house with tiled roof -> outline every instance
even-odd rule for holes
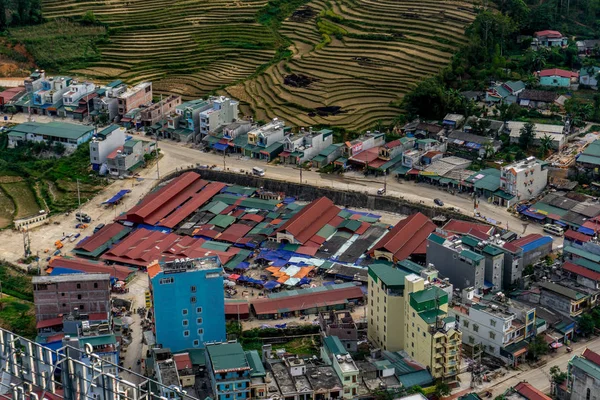
[[[540,80],[540,86],[557,87],[568,87],[572,84],[578,82],[579,74],[578,72],[570,71],[556,68],[539,71],[537,74]]]
[[[513,395],[519,399],[530,400],[552,400],[552,398],[545,394],[541,391],[533,386],[532,384],[525,382],[521,382],[515,386],[511,391]],[[511,396],[507,398],[514,398]]]
[[[497,103],[502,102],[507,104],[511,104],[517,102],[517,97],[521,92],[525,90],[525,83],[521,81],[508,81],[506,82],[497,82],[492,85],[487,89],[485,97],[485,101],[488,103]]]
[[[561,32],[554,30],[542,30],[534,33],[534,37],[531,44],[532,49],[536,50],[543,47],[561,47],[567,45],[568,38],[564,36]]]
[[[275,234],[277,242],[281,243],[298,244],[306,244],[314,236],[330,221],[342,210],[334,204],[331,200],[325,197],[321,197],[302,208],[300,211],[278,228]]]
[[[409,258],[422,258],[426,253],[426,244],[427,238],[436,228],[435,224],[427,217],[421,213],[416,213],[398,222],[369,252],[370,256],[376,259],[397,262]]]

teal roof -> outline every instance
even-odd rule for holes
[[[109,334],[111,335],[98,336],[84,337],[80,337],[79,340],[81,346],[86,345],[84,344],[89,344],[93,346],[100,346],[112,344],[116,344],[116,338],[114,334]]]
[[[593,66],[592,68],[591,66],[591,75],[590,73],[590,68],[586,67],[581,68],[579,72],[580,77],[587,76],[596,76],[600,71],[600,67]]]
[[[600,263],[600,255],[597,255],[587,251],[571,246],[565,246],[564,251],[565,252],[574,254],[578,256],[594,262],[596,263]]]
[[[251,377],[262,377],[266,376],[266,372],[263,364],[261,358],[256,350],[254,350],[245,352],[247,361],[251,369]]]
[[[226,228],[232,224],[236,221],[236,218],[232,216],[226,215],[217,215],[207,223],[210,225],[214,225],[222,228]]]
[[[410,293],[411,300],[418,304],[420,304],[436,300],[441,303],[439,304],[446,303],[448,298],[448,294],[443,290],[436,286],[431,286],[423,290],[416,292]]]
[[[327,224],[317,232],[316,235],[326,239],[328,238],[336,232],[336,228],[331,225]]]
[[[588,375],[592,376],[596,381],[600,380],[600,366],[597,365],[587,360],[580,356],[576,356],[569,362],[572,367],[580,369]]]
[[[28,122],[17,125],[8,131],[11,135],[15,132],[29,134],[44,135],[72,140],[76,140],[88,133],[94,130],[94,128],[90,126],[58,122],[41,123],[37,122]]]
[[[588,260],[584,258],[578,258],[571,261],[578,265],[599,273],[600,273],[600,263],[598,263]]]
[[[217,215],[219,214],[228,207],[229,207],[229,205],[223,202],[219,201],[213,201],[202,208],[201,211],[207,211],[213,214]]]
[[[492,168],[489,168],[484,170],[476,172],[467,178],[466,181],[472,183],[476,189],[481,189],[489,191],[494,192],[499,189],[500,185],[500,171]],[[483,177],[476,178],[481,175]]]
[[[240,343],[228,343],[230,342],[213,345],[206,345],[206,351],[209,357],[213,370],[218,373],[224,372],[244,370],[249,370],[250,367],[243,349]]]
[[[403,388],[409,388],[415,386],[426,387],[432,385],[434,381],[432,376],[428,370],[424,369],[423,370],[417,371],[404,375],[398,376],[398,380],[402,383]]]
[[[316,163],[321,163],[326,160],[326,156],[321,155],[317,155],[311,160]]]
[[[237,185],[234,185],[227,187],[225,191],[229,193],[237,194],[247,196],[251,196],[256,192],[256,188],[246,187],[241,186]]]
[[[407,259],[398,262],[398,267],[411,273],[420,274],[424,267],[414,262]]]
[[[469,393],[460,397],[458,397],[458,400],[482,400],[480,396],[477,393],[473,392],[471,393]]]
[[[401,166],[393,171],[391,172],[394,174],[401,175],[405,175],[411,168],[403,166]]]
[[[406,276],[410,274],[410,273],[403,270],[388,265],[376,263],[369,266],[369,276],[377,282],[382,281],[388,288],[403,288],[405,284],[404,280]]]
[[[483,252],[490,255],[495,256],[503,253],[501,250],[495,247],[488,245],[487,245],[483,248]]]
[[[338,144],[334,144],[330,145],[324,149],[319,153],[319,156],[324,156],[326,157],[333,153],[341,147],[343,145],[340,143],[336,143]]]
[[[526,87],[525,83],[521,81],[508,81],[504,83],[512,89],[513,93],[517,91],[525,89]]]
[[[107,87],[112,88],[116,87],[124,83],[123,82],[122,80],[114,80],[106,85]]]
[[[418,313],[419,316],[428,324],[432,324],[436,322],[438,316],[445,316],[446,314],[445,312],[439,309],[434,309],[430,310],[424,311]]]
[[[431,233],[428,238],[429,240],[441,245],[446,241],[446,239],[434,233]]]
[[[531,210],[535,210],[544,212],[548,214],[555,214],[562,217],[569,211],[541,202],[538,202],[528,208]]]
[[[343,229],[341,228],[347,229],[353,232],[354,232],[360,228],[362,224],[359,220],[346,219],[339,224],[338,229]]]
[[[546,324],[546,320],[538,317],[536,317],[536,327],[541,327]]]
[[[462,239],[461,239],[464,244],[470,247],[476,247],[480,241],[479,239],[469,236],[463,236]]]
[[[121,128],[117,125],[112,124],[98,132],[95,136],[101,137],[105,137],[115,130]]]
[[[275,209],[280,203],[278,200],[270,200],[254,198],[246,198],[240,202],[240,207],[250,208],[254,208],[264,210],[268,210],[270,211]]]
[[[213,241],[207,241],[202,244],[201,248],[209,250],[222,251],[227,251],[231,245],[226,243],[219,242]]]
[[[582,154],[577,157],[577,162],[589,164],[600,165],[600,157],[593,156],[584,154]]]
[[[329,352],[330,353],[334,355],[347,355],[348,353],[344,346],[340,340],[337,336],[327,336],[323,341],[323,343],[326,348]]]
[[[400,154],[388,161],[378,168],[377,169],[384,171],[392,167],[393,167],[402,162],[403,154]]]
[[[482,256],[484,255],[478,254],[470,250],[466,250],[466,249],[461,251],[460,255],[469,259],[477,263],[484,259],[486,257]]]
[[[206,354],[205,349],[189,349],[188,352],[191,361],[193,365],[204,366],[206,365]]]

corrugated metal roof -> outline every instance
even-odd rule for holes
[[[371,249],[371,254],[376,250],[384,251],[392,253],[397,260],[402,260],[408,258],[415,250],[420,249],[422,244],[426,241],[428,237],[436,228],[434,223],[422,213],[416,213],[400,221]]]
[[[285,231],[293,235],[296,240],[304,245],[307,241],[312,237],[323,227],[340,212],[339,208],[333,204],[331,200],[325,197],[321,197],[307,205],[276,230],[279,231]]]

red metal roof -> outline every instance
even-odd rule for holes
[[[565,270],[573,273],[595,281],[600,281],[600,273],[590,270],[584,267],[567,261],[567,262],[563,263],[562,268]]]
[[[285,312],[289,312],[329,306],[343,304],[350,300],[363,298],[363,292],[359,287],[354,286],[337,289],[332,289],[321,292],[316,292],[277,298],[258,299],[251,302],[254,312],[258,315],[273,314]]]
[[[259,223],[263,221],[264,219],[264,217],[260,215],[256,214],[248,213],[239,218],[242,220],[248,220],[253,221]]]
[[[61,325],[63,324],[63,318],[61,317],[57,317],[55,318],[39,321],[37,322],[36,327],[38,329],[48,328],[49,327]]]
[[[183,199],[179,199],[179,204],[170,204],[171,208],[168,208],[170,201],[178,196],[187,188],[200,180],[200,175],[194,172],[187,172],[176,178],[166,186],[146,196],[142,202],[131,209],[127,214],[127,220],[139,223],[148,223],[150,216],[158,212],[163,208],[167,208],[166,212],[158,218],[154,218],[156,222],[180,205],[189,198],[189,195]],[[198,190],[206,184],[205,182]]]
[[[227,301],[226,299],[225,304],[225,314],[228,315],[236,315],[239,313],[240,315],[249,314],[249,303],[246,301]]]
[[[517,392],[528,400],[552,400],[552,398],[544,394],[539,390],[530,384],[525,382],[522,382],[517,385],[514,388]]]
[[[119,147],[112,151],[107,157],[107,159],[112,159],[116,157],[118,153],[123,151],[124,147],[123,146],[119,146]]]
[[[571,228],[564,233],[564,238],[566,239],[575,240],[583,242],[587,242],[591,240],[593,238],[592,237],[579,232],[573,231]]]
[[[397,139],[395,140],[387,143],[383,146],[389,149],[394,148],[401,145],[402,143],[400,139]]]
[[[360,164],[364,164],[368,163],[370,166],[372,162],[373,162],[378,158],[379,152],[378,148],[375,147],[361,152],[349,158],[351,160]]]
[[[59,256],[53,258],[49,263],[49,267],[54,268],[58,267],[72,270],[81,271],[87,273],[107,273],[119,280],[126,280],[135,270],[130,268],[118,265],[107,265],[102,262],[95,261],[74,257],[65,257]]]
[[[543,235],[539,234],[530,234],[525,236],[511,242],[509,243],[513,246],[517,248],[521,248],[523,246],[543,237]],[[506,248],[506,243],[504,247]]]
[[[226,186],[224,183],[216,182],[212,182],[205,186],[200,192],[195,194],[167,217],[160,221],[159,225],[164,227],[173,228],[195,211],[202,206],[222,190]]]
[[[600,366],[600,355],[597,353],[587,348],[586,348],[582,354],[583,357],[587,360],[595,364]]]
[[[591,218],[584,223],[583,227],[590,229],[595,232],[596,232],[600,231],[600,216],[596,216],[598,217]]]
[[[565,78],[576,78],[580,75],[576,72],[555,68],[553,69],[548,69],[540,71],[539,74],[540,77],[559,76]]]
[[[236,243],[250,231],[253,227],[243,224],[236,223],[228,227],[221,235],[216,238],[219,240],[224,241],[232,243]]]
[[[493,232],[493,227],[489,225],[471,222],[459,220],[452,219],[444,225],[443,230],[454,233],[463,234],[468,234],[471,230],[475,230],[489,235]]]
[[[175,362],[177,370],[180,371],[186,369],[190,369],[193,367],[189,353],[183,353],[179,354],[174,354],[173,358]]]
[[[534,36],[537,37],[559,38],[560,38],[564,37],[563,36],[559,31],[551,30],[542,30],[544,31],[539,31],[534,33]]]
[[[340,208],[334,205],[332,201],[324,196],[314,201],[304,207],[291,218],[278,228],[277,232],[285,231],[293,235],[296,240],[303,244],[313,237],[313,236],[340,212]]]
[[[391,252],[396,260],[404,260],[416,251],[422,252],[423,246],[431,232],[435,231],[436,227],[434,223],[422,213],[416,213],[397,223],[371,250],[371,255],[376,250]]]
[[[74,249],[79,249],[84,250],[88,252],[92,252],[107,242],[112,238],[121,232],[126,228],[122,225],[118,223],[111,223],[106,225],[94,234],[91,236],[86,238],[79,243]]]

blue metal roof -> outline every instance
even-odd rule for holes
[[[523,251],[524,252],[528,252],[540,247],[549,243],[552,243],[553,241],[552,237],[548,236],[543,236],[545,237],[540,238],[522,246],[521,247]]]

